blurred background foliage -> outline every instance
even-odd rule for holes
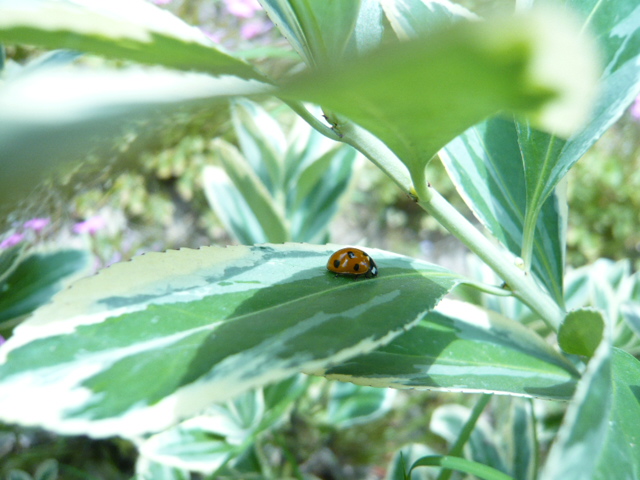
[[[240,147],[229,107],[185,118],[159,119],[156,126],[163,133],[154,143],[135,135],[122,139],[110,159],[88,159],[82,167],[57,175],[14,205],[2,207],[0,232],[17,232],[29,218],[51,218],[50,224],[30,240],[35,243],[91,244],[96,269],[150,250],[232,244],[237,241],[207,201],[202,172],[205,167],[222,166],[216,146],[221,140]],[[294,401],[292,412],[275,428],[258,436],[252,454],[267,460],[274,468],[266,478],[301,478],[302,471],[318,478],[391,478],[392,470],[379,467],[393,461],[392,453],[409,444],[426,444],[441,450],[447,448],[447,428],[456,428],[433,425],[434,418],[444,419],[444,407],[449,404],[472,405],[476,396],[451,393],[398,393],[392,410],[382,400],[375,404],[376,414],[361,422],[345,422],[357,414],[344,414],[339,421],[326,415],[346,406],[333,397],[328,382],[314,379],[318,393]],[[569,222],[567,259],[569,268],[582,267],[603,257],[616,261],[630,258],[633,271],[640,268],[640,115],[630,110],[577,164],[568,175]],[[336,199],[338,213],[329,225],[327,240],[345,244],[367,244],[432,261],[458,270],[467,269],[465,250],[374,166],[363,161],[355,162],[351,181],[341,197]],[[62,437],[40,431],[0,425],[0,477],[23,479],[127,479],[134,474],[136,449],[124,440],[90,440],[80,437]],[[199,27],[226,48],[256,63],[274,78],[300,67],[300,62],[261,11],[233,11],[235,2],[204,0],[157,1],[188,22]],[[437,158],[429,165],[429,180],[458,209],[472,219]],[[7,45],[5,76],[43,53],[34,48]],[[261,105],[289,136],[294,129],[296,115],[280,103],[269,101]],[[539,414],[542,430],[541,441],[551,441],[564,409],[547,404]],[[514,6],[509,0],[459,2],[482,16]],[[494,398],[492,412],[505,415],[527,403],[521,399]],[[490,431],[488,444],[498,451],[503,432]],[[261,63],[261,57],[266,51],[279,53],[280,62]],[[169,470],[154,478],[191,478],[183,473]],[[83,229],[76,226],[100,217],[94,228]],[[89,64],[105,60],[85,56],[77,61]],[[411,478],[431,478],[424,469]],[[463,418],[465,411],[446,414]],[[404,454],[411,457],[410,447],[405,447]]]

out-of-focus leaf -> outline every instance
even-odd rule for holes
[[[21,243],[0,251],[0,290],[6,279],[15,269],[19,265],[19,261],[25,251],[25,243]]]
[[[302,58],[309,66],[323,68],[344,60],[344,54],[356,24],[360,7],[361,0],[354,0],[347,2],[337,2],[321,0],[259,0],[266,12]]]
[[[217,140],[214,144],[220,160],[234,185],[252,212],[252,217],[258,221],[267,241],[275,243],[282,243],[289,240],[288,227],[283,212],[279,210],[273,198],[254,170],[234,146],[222,140]],[[209,170],[208,175],[205,170],[205,178],[209,178],[214,170]],[[211,195],[211,188],[210,184],[208,188]],[[242,221],[242,217],[236,220]]]
[[[198,70],[214,74],[234,75],[247,79],[263,79],[250,65],[222,51],[200,30],[185,23],[171,13],[143,0],[112,0],[105,2],[98,0],[0,0],[0,41],[41,46],[50,49],[70,49],[93,53],[107,57],[122,59],[186,70]]]
[[[412,471],[408,478],[407,476],[411,465],[420,458],[428,455],[432,455],[436,453],[427,446],[420,444],[409,444],[396,452],[388,467],[387,475],[385,476],[385,480],[432,480],[433,478],[426,469],[417,469]]]
[[[329,395],[329,401],[326,420],[331,426],[338,428],[348,428],[354,425],[366,423],[381,417],[390,410],[396,391],[391,389],[360,386],[349,383],[339,382],[333,382]]]
[[[210,205],[225,228],[240,244],[249,245],[263,243],[267,241],[266,235],[255,215],[224,169],[213,166],[207,166],[203,171],[203,184],[205,194]]]
[[[442,28],[450,25],[459,20],[477,18],[474,14],[460,5],[452,3],[447,0],[381,0],[380,2],[384,10],[385,14],[398,38],[402,40],[408,40],[433,31],[438,28]]]
[[[510,433],[505,444],[508,454],[510,454],[510,465],[513,478],[519,480],[535,480],[537,477],[538,440],[536,430],[536,424],[533,409],[532,400],[513,399],[511,406]]]
[[[469,456],[475,461],[502,471],[507,470],[497,444],[497,436],[490,425],[480,417],[475,425],[465,449],[469,451]],[[451,404],[438,407],[433,413],[429,427],[431,431],[446,439],[451,445],[455,443],[472,413],[469,409],[460,405]]]
[[[570,362],[553,350],[545,341],[517,322],[509,320],[499,315],[462,302],[445,300],[412,330],[374,351],[316,373],[322,374],[333,379],[371,386],[452,391],[505,393],[524,396],[567,400],[571,398],[579,375]]]
[[[177,115],[201,113],[217,107],[230,96],[255,93],[265,89],[266,85],[233,77],[215,78],[205,74],[134,68],[123,70],[61,68],[40,70],[28,75],[13,78],[0,86],[0,170],[0,201],[19,199],[42,178],[60,164],[82,161],[91,156],[102,158],[114,154],[133,137],[150,136],[175,124]]]
[[[379,347],[409,329],[440,301],[462,278],[440,267],[387,252],[367,249],[375,257],[380,273],[376,279],[360,280],[336,276],[326,269],[326,261],[339,245],[286,244],[223,248],[209,247],[146,254],[131,261],[114,265],[73,285],[15,329],[13,336],[0,347],[0,419],[10,423],[37,425],[59,432],[87,434],[96,437],[119,435],[129,437],[167,428],[183,418],[194,415],[213,402],[224,402],[256,387],[281,380],[303,370],[318,370]]]
[[[329,152],[312,164],[301,173],[297,180],[294,194],[298,203],[291,217],[292,238],[301,241],[326,241],[321,237],[327,233],[327,226],[337,211],[340,199],[347,188],[353,172],[353,166],[357,153],[354,149],[348,146],[341,146]]]
[[[205,412],[163,432],[151,436],[138,444],[141,455],[152,461],[177,468],[207,474],[215,472],[231,458],[240,454],[248,445],[259,429],[264,411],[264,400],[261,389],[245,393],[228,404],[211,407]]]
[[[640,302],[629,301],[621,305],[621,313],[626,322],[628,326],[632,329],[636,336],[640,337]]]
[[[463,131],[495,112],[508,110],[530,115],[546,127],[569,134],[580,125],[588,111],[598,72],[590,42],[576,40],[577,27],[559,11],[483,22],[458,22],[449,28],[421,38],[387,46],[337,69],[325,69],[304,74],[292,80],[281,94],[292,99],[311,101],[349,118],[379,137],[415,172],[419,171],[438,150]]]
[[[281,127],[275,119],[256,103],[241,99],[236,99],[232,105],[232,118],[235,130],[243,156],[272,195],[276,197],[278,189],[283,184],[283,158],[286,147],[286,140]]]

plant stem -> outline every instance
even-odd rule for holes
[[[462,429],[455,443],[450,449],[448,456],[461,457],[464,446],[467,442],[481,414],[493,396],[490,394],[483,394],[474,407],[468,419]],[[454,470],[446,469],[442,469],[436,480],[449,480]]]
[[[565,315],[564,311],[535,281],[531,275],[517,267],[514,261],[510,260],[511,254],[505,250],[500,248],[483,235],[432,187],[427,187],[430,191],[430,197],[426,200],[419,199],[418,204],[428,212],[451,233],[459,239],[472,251],[476,254],[504,280],[513,293],[536,313],[552,328],[557,331]]]
[[[452,234],[462,241],[469,249],[477,255],[499,275],[516,297],[520,299],[544,320],[556,332],[566,313],[535,281],[531,275],[517,267],[510,252],[498,247],[479,231],[435,190],[426,181],[424,169],[418,168],[410,173],[407,167],[400,160],[382,141],[366,130],[348,121],[342,122],[338,125],[341,137],[332,129],[326,126],[300,103],[283,100],[297,113],[312,126],[329,138],[349,144],[366,156],[399,186],[406,193],[416,199],[418,204],[429,213]]]
[[[328,126],[325,123],[310,112],[299,102],[292,101],[281,98],[279,99],[286,104],[313,128],[330,139],[336,141],[340,141],[342,140],[338,133]]]
[[[342,141],[354,147],[363,154],[377,166],[399,186],[403,191],[409,195],[415,196],[413,192],[413,183],[408,169],[388,147],[380,140],[375,136],[366,130],[350,122],[346,122],[340,125],[340,130],[343,135]]]
[[[408,169],[384,143],[366,130],[348,121],[338,125],[339,133],[326,125],[318,118],[306,109],[302,104],[284,99],[281,99],[312,127],[330,139],[351,145],[364,155],[377,166],[399,186],[405,193],[410,194],[413,183]]]

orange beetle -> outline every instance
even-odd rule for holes
[[[378,276],[378,269],[374,260],[365,252],[357,248],[347,247],[339,250],[332,254],[327,264],[327,269],[339,276],[352,276],[356,278],[363,276],[366,278],[372,278]]]

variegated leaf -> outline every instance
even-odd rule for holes
[[[0,419],[6,422],[40,426],[64,433],[85,433],[96,437],[114,435],[131,436],[164,429],[180,419],[195,414],[213,402],[225,401],[250,389],[285,378],[298,371],[324,368],[383,345],[418,322],[461,278],[443,268],[387,252],[371,250],[381,272],[378,278],[363,280],[335,276],[325,268],[328,257],[338,247],[301,244],[243,247],[188,249],[143,255],[130,262],[117,264],[73,285],[23,323],[0,349]]]

